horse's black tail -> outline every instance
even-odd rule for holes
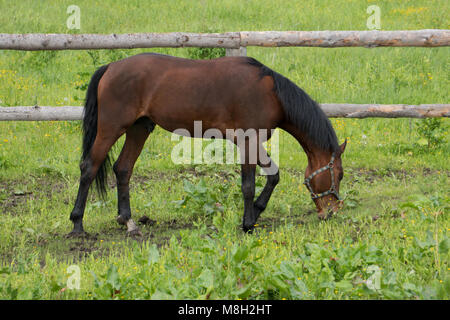
[[[100,80],[108,68],[108,64],[99,68],[93,75],[89,84],[86,95],[83,116],[83,141],[82,146],[83,148],[81,162],[82,163],[86,160],[94,143],[97,134],[98,112],[98,102],[97,98],[98,86]],[[100,167],[95,178],[98,193],[103,197],[106,195],[106,186],[107,170],[112,164],[108,155]]]

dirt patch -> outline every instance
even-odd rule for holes
[[[440,175],[444,174],[450,177],[450,171],[443,170],[443,171],[436,170],[429,168],[423,168],[421,172],[416,170],[400,169],[372,169],[356,168],[351,170],[349,174],[351,178],[356,178],[361,177],[366,181],[370,183],[374,182],[379,181],[387,177],[393,177],[404,180],[414,178],[420,176],[425,177],[435,175]]]
[[[263,213],[259,219],[258,218],[258,223],[257,228],[264,228],[276,230],[278,228],[283,226],[287,224],[298,225],[304,225],[311,221],[311,219],[318,219],[317,212],[315,209],[309,209],[304,211],[300,214],[296,214],[297,211],[291,207],[290,214],[286,216],[282,213],[276,213],[271,217],[266,217]]]
[[[304,217],[298,216],[288,216],[286,217],[281,218],[283,219],[277,218],[262,218],[258,220],[257,229],[259,228],[272,229],[274,230],[280,227],[285,225],[286,223],[294,225],[302,225],[306,224],[306,220]]]
[[[164,180],[172,180],[174,181],[190,177],[195,177],[200,178],[209,176],[210,177],[214,176],[222,180],[228,180],[235,179],[240,176],[240,168],[234,168],[230,170],[217,170],[216,168],[212,168],[200,166],[195,167],[193,166],[189,166],[181,168],[176,171],[165,172],[163,171],[149,171],[144,174],[133,174],[130,181],[130,185],[141,185],[150,184],[155,181]],[[115,181],[111,181],[111,187],[115,187]]]
[[[31,184],[28,180],[25,184],[19,180],[14,180],[0,181],[0,214],[15,214],[20,206],[24,204],[30,199],[51,198],[53,194],[60,193],[68,189],[65,182],[59,182],[54,179],[50,179],[43,177],[36,177],[30,176]],[[67,200],[64,200],[65,204],[69,204]]]
[[[383,168],[379,169],[355,168],[351,168],[347,169],[347,171],[344,167],[345,176],[349,177],[353,180],[354,179],[361,178],[370,183],[381,180],[387,177],[396,177],[400,179],[405,179],[414,178],[418,176],[422,176],[425,177],[435,175],[447,175],[447,177],[450,177],[450,171],[446,170],[437,170],[429,168],[422,168],[421,171],[417,170],[399,169],[394,169],[390,168],[386,169]],[[304,172],[294,169],[285,169],[290,175],[303,178]],[[284,169],[279,169],[282,171]]]
[[[45,239],[42,240],[37,247],[36,244],[29,244],[39,248],[40,254],[43,260],[47,252],[51,252],[54,257],[61,261],[72,261],[76,263],[89,258],[101,259],[113,253],[117,253],[127,247],[131,247],[135,243],[140,245],[147,241],[153,244],[156,244],[158,248],[164,247],[168,245],[172,237],[180,239],[180,231],[185,230],[192,230],[196,228],[193,223],[181,220],[175,219],[164,221],[157,221],[150,219],[146,216],[142,216],[137,220],[145,223],[138,223],[142,236],[132,237],[127,235],[126,227],[118,225],[107,227],[96,233],[91,233],[79,238],[67,238],[65,234],[58,233],[43,235]],[[309,220],[317,218],[314,210],[310,210],[300,215],[295,215],[271,217],[261,217],[258,223],[256,230],[264,228],[274,230],[287,224],[300,225],[307,224]],[[207,222],[209,232],[217,232],[211,222]],[[13,256],[6,255],[2,257],[7,261],[12,261]],[[236,225],[237,229],[241,230],[241,225]]]
[[[15,210],[15,208],[21,203],[26,202],[27,197],[31,192],[19,190],[18,186],[20,185],[18,181],[13,180],[9,181],[0,181],[0,214],[5,214]]]
[[[54,233],[56,234],[45,235],[45,241],[41,241],[39,247],[43,257],[46,252],[59,253],[53,255],[62,261],[72,261],[76,263],[90,257],[101,259],[102,257],[110,255],[110,253],[119,251],[125,247],[130,246],[132,242],[141,244],[147,241],[154,243],[160,248],[168,244],[172,236],[179,238],[179,230],[194,229],[193,224],[173,219],[166,221],[155,221],[144,216],[138,219],[146,223],[138,223],[142,236],[130,237],[126,231],[126,227],[118,225],[111,228],[106,228],[96,233],[88,233],[79,237],[68,238],[65,234]],[[5,257],[6,261],[12,260],[12,257]]]

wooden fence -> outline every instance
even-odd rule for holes
[[[331,118],[366,118],[370,117],[393,118],[418,118],[441,117],[450,117],[450,104],[433,104],[411,105],[396,104],[392,105],[380,104],[321,104],[321,106],[327,116]],[[48,106],[34,106],[30,107],[6,107],[0,108],[0,121],[37,121],[82,120],[83,107],[77,106],[54,107]]]
[[[0,50],[77,50],[100,49],[121,49],[167,47],[218,47],[232,49],[251,46],[276,47],[287,47],[291,46],[304,47],[323,47],[327,48],[346,47],[438,47],[450,45],[450,30],[429,29],[429,30],[385,31],[266,31],[260,32],[254,31],[219,33],[147,33],[125,34],[0,34]]]
[[[127,34],[13,34],[0,33],[0,50],[67,50],[122,49],[164,47],[216,47],[225,48],[227,56],[241,56],[246,55],[246,47],[251,46],[274,47],[319,47],[326,48],[349,47],[363,47],[367,48],[384,47],[437,47],[450,46],[450,30],[429,29],[431,30],[384,31],[253,31],[203,34],[199,33],[149,33]],[[403,117],[414,118],[437,117],[450,117],[450,104],[396,105],[364,104],[331,104],[320,104],[326,114],[330,117],[339,117],[360,118],[375,117],[396,118]],[[0,121],[15,121],[80,120],[82,116],[82,107],[0,107]]]

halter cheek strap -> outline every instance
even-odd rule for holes
[[[339,200],[340,200],[339,194],[338,193],[336,189],[335,181],[333,171],[334,162],[335,158],[335,153],[333,152],[332,156],[330,161],[326,166],[322,167],[315,171],[304,180],[304,183],[310,192],[312,200],[319,198],[332,194]],[[313,177],[327,170],[327,168],[330,172],[331,178],[331,186],[328,190],[321,193],[317,194],[314,192],[310,183]]]

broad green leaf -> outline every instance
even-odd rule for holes
[[[240,298],[243,299],[247,298],[251,292],[251,290],[254,285],[251,283],[250,283],[238,289],[233,293],[236,295]]]
[[[206,183],[205,182],[203,178],[202,177],[196,187],[196,191],[200,193],[206,193],[207,189]]]
[[[106,276],[106,283],[110,284],[113,289],[119,290],[120,288],[120,284],[119,277],[118,273],[117,268],[115,265],[111,265],[108,269]]]
[[[447,253],[449,249],[450,243],[450,239],[448,238],[444,238],[439,244],[439,252],[442,254],[447,254]]]
[[[336,288],[346,291],[351,290],[353,287],[352,283],[350,281],[346,280],[344,280],[337,282],[335,285]]]
[[[210,269],[206,268],[207,269],[204,269],[198,278],[198,283],[202,286],[208,289],[213,287],[214,279],[214,275],[212,271]]]
[[[149,248],[148,265],[152,265],[153,264],[159,262],[159,258],[160,258],[158,250],[156,244],[151,244],[153,245]]]
[[[417,140],[417,144],[421,146],[425,146],[428,145],[428,140],[424,138],[419,139]]]
[[[293,268],[288,261],[283,261],[280,266],[280,270],[283,275],[284,276],[288,279],[293,279],[297,278],[297,277]]]
[[[249,249],[245,246],[242,245],[238,247],[237,248],[233,255],[233,259],[236,263],[240,263],[242,261],[247,257],[249,253]]]
[[[194,193],[195,189],[193,184],[189,181],[185,179],[183,182],[184,188],[185,191],[189,193]]]
[[[270,285],[277,289],[282,290],[286,290],[288,289],[288,285],[277,275],[275,275],[268,278],[268,280],[269,285]]]

